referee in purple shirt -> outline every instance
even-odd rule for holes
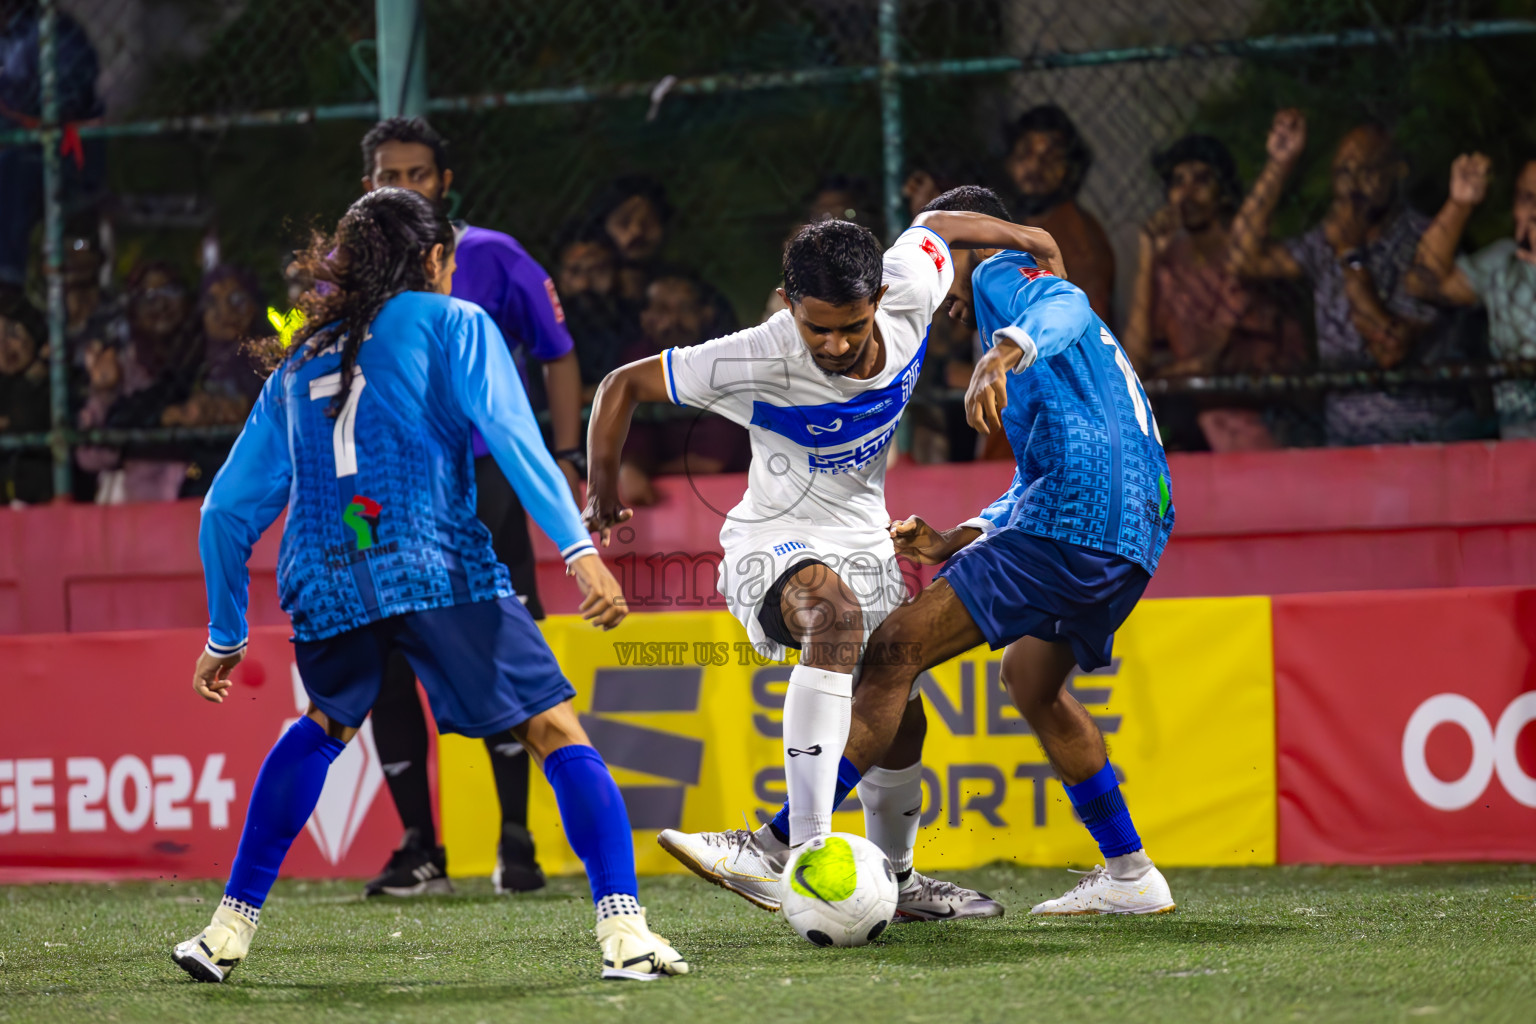
[[[456,269],[451,295],[480,305],[499,326],[526,377],[528,355],[542,363],[557,460],[580,504],[577,482],[585,475],[585,454],[581,446],[580,371],[552,278],[513,238],[501,232],[457,223]],[[399,651],[392,657],[372,713],[374,739],[389,789],[406,831],[382,873],[368,883],[365,894],[405,896],[452,891],[446,872],[446,857],[436,835],[427,764],[428,734],[414,673]],[[441,203],[453,181],[445,140],[424,119],[398,117],[379,122],[363,137],[364,191],[387,186],[408,188]],[[497,892],[527,891],[545,886],[526,824],[530,759],[510,731],[485,738],[503,815],[494,882]],[[536,586],[535,561],[526,516],[515,492],[489,455],[483,439],[475,432],[477,515],[491,531],[495,554],[508,568],[515,591],[536,620],[544,617]]]

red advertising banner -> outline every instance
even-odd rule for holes
[[[1279,861],[1284,862],[1385,863],[1437,860],[1536,860],[1536,587],[1298,595],[1273,598],[1279,802]]]
[[[273,742],[307,705],[294,666],[287,628],[267,627],[253,632],[248,658],[235,670],[233,695],[222,705],[207,703],[192,693],[191,671],[205,635],[197,630],[0,638],[0,882],[93,877],[223,877],[229,871],[255,775]],[[307,877],[355,877],[375,874],[399,836],[399,822],[385,791],[370,725],[366,726],[332,767],[319,805],[284,866],[285,874]]]

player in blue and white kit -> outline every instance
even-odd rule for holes
[[[1175,520],[1167,464],[1145,393],[1120,346],[1077,287],[1043,269],[1028,252],[958,252],[955,283],[945,301],[953,316],[974,321],[987,351],[977,365],[966,398],[968,420],[983,433],[1004,429],[1018,461],[1012,487],[977,517],[941,534],[917,517],[891,525],[897,552],[927,564],[948,563],[930,588],[885,619],[870,646],[916,645],[921,659],[863,663],[846,756],[859,769],[879,763],[902,721],[909,688],[919,673],[985,642],[994,650],[1006,647],[1001,676],[1061,780],[1078,814],[1107,858],[1065,896],[1033,907],[1034,914],[1156,913],[1175,909],[1168,885],[1142,849],[1097,725],[1065,686],[1074,665],[1090,671],[1110,664],[1113,636],[1147,588]],[[943,230],[957,219],[1004,214],[995,194],[968,186],[938,197],[915,222]]]
[[[309,298],[310,321],[268,382],[204,503],[199,541],[210,607],[209,641],[194,674],[198,694],[222,704],[247,641],[248,559],[253,544],[286,504],[288,510],[278,567],[280,598],[293,623],[295,664],[312,704],[270,751],[256,779],[228,885],[207,929],[174,949],[173,960],[197,980],[221,983],[243,959],[285,855],[318,801],[330,765],[362,724],[379,693],[389,653],[401,649],[425,685],[439,729],[478,738],[510,728],[541,764],[555,792],[567,838],[586,866],[596,907],[604,977],[648,979],[689,969],[672,946],[649,931],[637,892],[630,827],[620,791],[571,710],[574,692],[493,552],[488,529],[476,517],[471,429],[477,427],[533,517],[559,546],[584,595],[582,616],[607,629],[626,615],[621,590],[594,550],[562,475],[547,452],[506,344],[491,318],[479,307],[450,297],[454,235],[435,205],[413,192],[388,187],[360,198],[311,257],[337,285],[326,298]]]
[[[753,453],[746,494],[722,524],[719,590],[761,653],[779,660],[787,647],[801,651],[786,690],[783,725],[787,801],[776,817],[755,831],[661,832],[657,841],[691,871],[769,911],[780,908],[780,875],[791,848],[830,831],[832,795],[853,770],[839,755],[847,741],[856,667],[869,634],[907,595],[890,537],[883,485],[889,444],[924,361],[929,326],[953,281],[951,246],[1025,245],[1056,253],[1048,233],[980,215],[946,225],[913,227],[884,252],[870,231],[846,221],[827,221],[803,227],[785,247],[783,297],[788,306],[761,325],[693,347],[670,350],[611,372],[596,395],[590,429],[588,527],[605,532],[632,514],[617,499],[619,455],[637,401],[668,401],[714,412],[749,428]],[[861,777],[866,836],[888,855],[899,884],[898,915],[927,920],[1000,916],[1003,907],[986,895],[915,872],[912,862],[922,796],[921,750],[926,726],[920,699],[906,704],[898,738]]]

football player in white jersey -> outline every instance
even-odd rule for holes
[[[757,830],[692,834],[666,829],[658,842],[691,871],[767,910],[779,909],[780,874],[791,848],[830,831],[830,815],[816,813],[857,784],[870,839],[888,855],[902,889],[897,913],[910,919],[999,916],[1004,909],[985,895],[915,873],[911,863],[922,800],[920,752],[926,727],[921,700],[911,700],[897,739],[881,765],[860,776],[840,754],[848,738],[855,670],[861,658],[900,657],[902,652],[864,652],[869,634],[907,594],[890,537],[883,489],[889,444],[921,370],[930,322],[953,282],[951,247],[1022,249],[1059,268],[1060,256],[1049,234],[979,213],[934,213],[883,253],[873,233],[850,222],[831,220],[804,226],[784,247],[782,296],[789,306],[758,326],[690,348],[669,349],[609,373],[595,396],[589,430],[588,527],[603,535],[632,516],[617,495],[620,454],[636,403],[664,401],[711,411],[749,428],[752,450],[747,492],[722,526],[719,590],[761,654],[780,661],[789,647],[801,650],[786,691],[783,720],[787,802],[775,819]]]

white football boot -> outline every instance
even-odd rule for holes
[[[597,922],[596,933],[602,950],[603,966],[601,977],[605,979],[649,981],[665,976],[683,975],[689,972],[689,965],[667,940],[649,931],[643,907],[639,913],[614,915]]]
[[[1172,911],[1176,908],[1167,881],[1155,866],[1149,866],[1140,879],[1130,880],[1115,879],[1103,865],[1097,865],[1084,874],[1076,886],[1061,897],[1043,902],[1033,907],[1030,914],[1040,916],[1064,916],[1106,914],[1154,914]]]
[[[742,829],[719,832],[689,833],[668,829],[658,835],[658,844],[696,875],[740,896],[763,910],[778,912],[781,904],[781,876],[789,856],[789,847],[776,838],[769,827],[765,825],[752,832]]]
[[[925,876],[913,870],[900,890],[895,917],[896,922],[930,921],[956,919],[1002,917],[1005,908],[986,894],[964,888],[953,883]]]
[[[178,944],[173,951],[173,962],[198,982],[221,983],[246,956],[257,924],[231,907],[221,904],[214,912],[211,923],[197,936]]]

